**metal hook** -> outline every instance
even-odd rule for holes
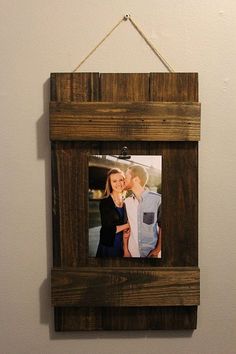
[[[128,147],[124,146],[121,150],[121,154],[119,155],[119,159],[130,159],[131,157],[128,153]]]
[[[126,21],[130,19],[131,15],[130,14],[126,14],[123,19],[125,20],[123,21]]]

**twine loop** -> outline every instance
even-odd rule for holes
[[[105,36],[89,53],[78,65],[73,72],[76,72],[87,59],[95,52],[98,48],[112,33],[121,23],[125,21],[129,21],[133,26],[135,29],[141,36],[154,53],[168,70],[170,72],[174,72],[173,68],[170,65],[157,49],[154,46],[146,36],[138,25],[135,23],[130,14],[126,14],[122,19],[118,21],[118,22]]]

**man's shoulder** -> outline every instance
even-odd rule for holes
[[[147,193],[153,195],[159,195],[159,196],[161,195],[157,192],[151,190],[147,190]]]
[[[160,198],[161,196],[161,194],[157,192],[149,190],[146,190],[146,194],[147,196],[151,196]]]
[[[161,201],[161,194],[157,193],[159,192],[150,191],[152,190],[147,190],[144,197],[144,200],[148,201],[152,201],[151,200],[155,203],[159,203],[160,205]]]

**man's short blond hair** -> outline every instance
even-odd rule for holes
[[[133,165],[128,168],[128,169],[130,172],[132,178],[137,177],[139,177],[141,186],[145,186],[148,180],[148,174],[147,170],[143,167],[139,165]]]

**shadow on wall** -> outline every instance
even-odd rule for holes
[[[36,125],[37,147],[37,160],[44,160],[45,186],[45,211],[46,231],[45,240],[47,256],[47,277],[43,280],[39,290],[40,318],[40,323],[43,324],[49,325],[50,333],[53,327],[53,311],[51,307],[50,300],[50,273],[52,265],[52,236],[51,199],[51,166],[50,151],[49,128],[49,110],[50,88],[50,78],[43,84],[43,114],[39,118]]]

